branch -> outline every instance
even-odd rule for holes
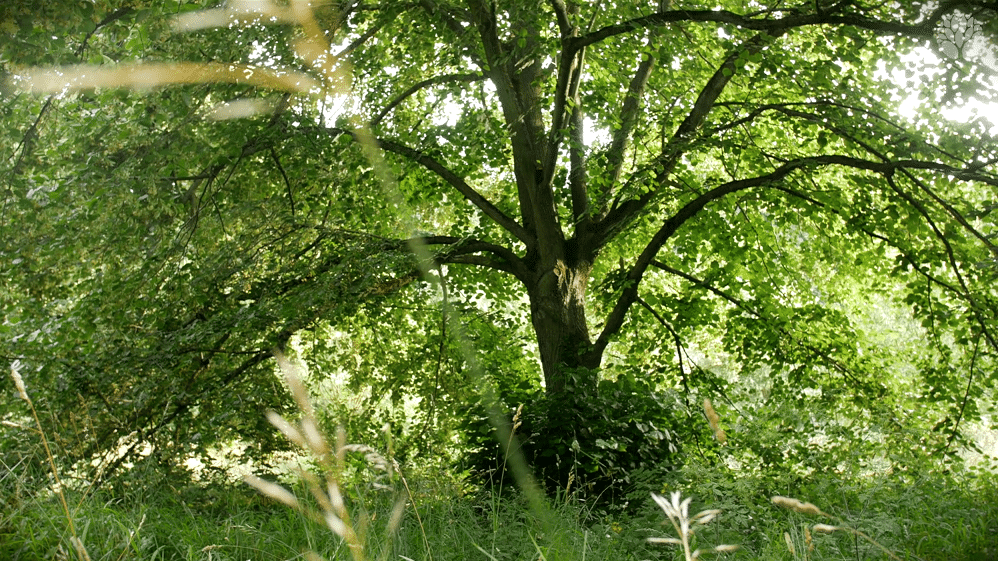
[[[270,155],[282,177],[286,186],[289,199],[291,215],[295,216],[295,203],[293,193],[293,189],[288,176],[274,148],[270,146]]]
[[[902,170],[905,176],[917,186],[939,205],[944,208],[951,217],[956,221],[967,231],[987,247],[994,255],[998,256],[998,247],[983,233],[970,224],[968,220],[954,207],[937,194],[923,181],[919,179],[906,170]]]
[[[565,0],[551,0],[552,7],[556,17],[560,32],[563,38],[572,34],[574,30],[574,26],[570,22],[568,15],[568,9],[564,1]]]
[[[384,26],[396,17],[394,14],[392,17],[386,21],[380,21],[375,23],[356,39],[335,54],[333,58],[340,59],[348,55],[361,46],[376,33],[381,30]]]
[[[472,82],[484,80],[485,76],[479,73],[457,73],[433,77],[419,82],[411,87],[391,101],[382,111],[371,120],[370,126],[373,130],[382,120],[385,116],[406,99],[422,89],[433,85],[437,85],[450,82]]]
[[[696,287],[703,288],[728,301],[738,308],[765,322],[770,322],[773,318],[767,316],[757,309],[750,306],[745,302],[728,294],[722,290],[715,287],[707,281],[671,267],[657,260],[653,260],[652,265],[666,272],[680,277],[690,282]],[[797,337],[785,327],[781,327],[777,330],[789,340],[808,350],[815,355],[823,359],[846,378],[851,380],[858,385],[865,385],[851,370],[819,347]],[[639,299],[639,303],[648,308],[647,304]]]
[[[668,330],[673,337],[676,348],[676,353],[680,377],[684,390],[684,398],[688,409],[689,405],[690,387],[683,363],[683,347],[681,339],[678,333],[669,322],[668,322],[653,308],[643,299],[639,297],[637,301],[643,307],[664,327]]]
[[[936,284],[956,294],[960,294],[959,289],[923,268],[910,252],[900,246],[890,238],[857,224],[856,229],[873,239],[878,240],[897,250],[904,261],[910,265],[914,271],[920,274],[928,281]],[[800,199],[821,209],[826,209],[848,222],[849,218],[839,209],[831,206],[797,190],[784,186],[774,186],[775,189],[789,195]]]
[[[793,171],[784,166],[771,174],[751,179],[731,182],[717,187],[698,197],[684,206],[673,216],[666,220],[647,245],[626,277],[624,290],[607,318],[604,328],[594,344],[594,352],[602,352],[609,342],[610,337],[616,334],[623,324],[627,312],[638,297],[638,287],[645,272],[663,245],[680,227],[697,214],[709,203],[734,192],[778,181]]]
[[[825,155],[801,159],[788,163],[800,167],[808,165],[839,165],[876,172],[889,177],[898,171],[917,169],[941,172],[964,181],[976,181],[998,187],[998,177],[991,176],[974,169],[963,169],[936,162],[916,160],[906,160],[875,162],[849,156],[835,155]]]
[[[374,140],[381,149],[397,154],[423,166],[440,177],[462,194],[466,199],[477,207],[497,224],[521,241],[528,245],[531,237],[523,227],[480,194],[463,179],[430,156],[424,153],[393,141],[375,138]],[[357,140],[357,132],[336,128],[327,128],[323,129],[300,129],[311,130],[334,136],[346,134]]]
[[[438,9],[437,3],[432,0],[420,0],[419,3],[429,15],[439,17],[449,29],[459,37],[464,34],[467,30],[451,13],[442,9]],[[469,19],[466,14],[461,14],[465,16],[465,21]]]
[[[105,18],[95,25],[94,29],[86,33],[84,38],[75,52],[76,57],[81,56],[85,50],[89,41],[100,29],[117,20],[129,15],[135,11],[133,7],[122,7],[107,15]]]
[[[573,215],[573,222],[576,226],[577,230],[588,231],[589,213],[589,206],[586,170],[584,135],[584,116],[577,90],[573,94],[573,104],[570,123],[570,140],[569,145],[570,161],[569,184]]]
[[[608,317],[603,330],[595,344],[598,353],[609,343],[610,338],[619,330],[630,307],[636,301],[638,294],[637,289],[647,268],[663,245],[680,227],[697,214],[708,204],[729,194],[754,187],[771,185],[779,182],[798,169],[837,165],[876,172],[890,178],[898,169],[930,169],[958,176],[968,176],[992,184],[998,184],[998,180],[988,177],[980,178],[978,173],[959,170],[943,164],[907,160],[896,162],[872,162],[848,156],[828,155],[789,161],[769,174],[725,183],[701,195],[684,206],[674,215],[665,221],[646,246],[624,282],[626,287]]]
[[[720,95],[735,74],[737,60],[742,52],[756,53],[783,32],[773,30],[776,35],[758,34],[747,40],[739,47],[731,51],[701,91],[691,111],[677,129],[657,159],[662,168],[656,175],[654,182],[657,186],[635,199],[631,199],[620,205],[615,202],[613,207],[597,225],[594,247],[598,248],[612,238],[621,227],[657,197],[668,176],[672,172],[696,130],[700,128]]]
[[[587,235],[589,219],[589,202],[586,173],[584,127],[584,116],[579,91],[586,51],[583,49],[570,59],[562,58],[567,65],[559,75],[559,83],[553,113],[554,124],[551,128],[547,160],[544,169],[545,182],[552,181],[562,136],[561,129],[566,110],[569,114],[568,130],[569,138],[568,147],[570,158],[569,187],[572,205],[573,221],[578,235]],[[574,27],[563,29],[563,39],[568,34],[574,36],[579,30]],[[561,0],[554,0],[557,8]],[[567,80],[563,79],[567,74]]]
[[[651,265],[659,269],[674,275],[681,277],[696,286],[707,290],[727,301],[736,307],[758,317],[762,318],[762,314],[757,310],[753,308],[743,301],[732,296],[722,290],[715,287],[707,281],[671,267],[656,259],[652,259]]]
[[[33,123],[24,135],[20,144],[14,151],[22,149],[12,169],[12,175],[19,174],[25,157],[30,154],[37,136],[38,125],[48,111],[55,96],[48,97]],[[78,57],[82,55],[93,35],[103,27],[132,13],[135,9],[128,7],[124,7],[112,12],[94,26],[96,27],[87,33],[74,53]],[[3,215],[7,206],[5,201]],[[2,223],[2,217],[0,217],[0,223]]]
[[[521,258],[507,247],[479,240],[452,236],[427,236],[403,241],[402,245],[409,246],[414,241],[428,246],[437,245],[452,245],[434,257],[441,263],[456,263],[469,264],[487,267],[509,273],[526,284],[529,274],[529,270]],[[472,254],[484,252],[493,254],[498,260]]]
[[[981,307],[967,285],[963,275],[960,271],[959,265],[952,246],[943,231],[939,228],[931,217],[927,208],[919,201],[898,187],[892,176],[887,176],[887,183],[896,194],[915,208],[928,224],[938,240],[943,246],[951,269],[962,289],[962,293],[958,292],[968,303],[974,316],[981,328],[983,334],[991,346],[993,350],[998,351],[998,341],[989,328],[990,320],[984,316]]]
[[[944,246],[950,266],[954,272],[960,285],[959,287],[944,281],[927,270],[907,251],[889,238],[860,226],[856,226],[859,230],[872,238],[880,240],[899,251],[901,256],[912,268],[915,272],[923,276],[930,284],[934,283],[966,302],[969,306],[983,334],[988,340],[993,349],[998,349],[998,341],[989,328],[993,320],[984,317],[981,307],[971,293],[957,267],[957,261],[951,246],[942,231],[937,228],[925,208],[917,201],[898,187],[888,175],[888,182],[892,190],[917,210],[929,224],[938,239]],[[820,208],[827,208],[837,215],[842,216],[841,211],[795,190],[784,187],[776,187],[781,191],[806,201]]]
[[[771,18],[768,11],[762,18],[755,18],[723,10],[677,10],[655,13],[601,28],[578,38],[572,42],[572,48],[576,50],[612,37],[641,29],[650,29],[678,22],[703,22],[726,23],[745,29],[759,31],[773,35],[793,28],[822,25],[851,26],[872,31],[881,35],[894,34],[928,39],[933,37],[935,27],[943,16],[955,10],[961,4],[956,2],[943,2],[925,21],[915,24],[880,20],[859,15],[847,14],[795,14],[779,18]]]
[[[189,395],[181,398],[175,404],[168,401],[165,405],[163,415],[157,423],[145,429],[140,427],[137,431],[136,442],[109,464],[99,467],[99,471],[90,487],[96,489],[106,482],[126,460],[132,458],[132,454],[142,444],[149,441],[161,430],[175,420],[191,413],[190,405],[197,402],[209,391],[227,388],[234,380],[270,357],[270,351],[258,351],[237,367],[231,370],[214,383],[206,385],[210,390],[204,390],[193,396]],[[129,425],[136,426],[139,421],[153,422],[152,411],[148,410],[136,416],[136,422]],[[89,448],[88,455],[93,455],[100,445],[99,443]]]
[[[543,123],[535,96],[528,95],[529,85],[534,80],[516,69],[510,53],[499,38],[496,17],[491,7],[483,0],[469,0],[470,14],[479,35],[487,66],[484,71],[495,87],[510,138],[510,145],[513,155],[513,169],[516,180],[519,207],[524,229],[532,233],[540,227],[543,240],[557,238],[562,233],[557,223],[550,183],[540,184],[538,172],[543,173],[544,151],[546,147],[538,144],[543,142]],[[530,249],[537,245],[532,239],[529,243],[521,238]],[[542,162],[541,171],[537,169],[537,161]]]
[[[852,131],[836,125],[831,121],[818,114],[806,112],[793,108],[797,106],[820,107],[841,107],[876,119],[901,132],[906,132],[902,126],[866,108],[859,108],[828,101],[818,101],[799,104],[768,104],[756,108],[746,116],[716,129],[711,134],[746,124],[768,111],[774,111],[795,118],[802,119],[827,130],[857,145],[874,156],[884,161],[889,161],[887,155],[856,136]],[[941,207],[968,232],[976,238],[995,254],[998,255],[998,247],[983,233],[976,228],[952,205],[932,190],[930,186],[906,169],[900,169],[902,173]],[[994,180],[992,176],[981,174],[979,169],[972,168],[968,162],[935,146],[928,145],[927,148],[969,166],[961,173],[976,173],[975,181]]]
[[[980,341],[979,339],[975,342],[974,351],[969,365],[967,385],[958,412],[958,414],[946,443],[941,450],[944,454],[948,452],[958,433],[959,427],[964,416],[967,404],[969,400],[974,378],[974,370],[979,351]]]
[[[624,156],[634,128],[638,121],[641,97],[656,62],[656,58],[648,53],[642,61],[631,81],[620,111],[620,117],[621,127],[615,130],[607,156],[609,172],[608,192],[604,196],[606,201],[611,200],[614,187],[619,180],[623,168]],[[605,209],[600,209],[601,214],[605,214]]]
[[[574,49],[570,47],[572,41],[578,38],[580,30],[569,18],[570,10],[563,0],[550,0],[555,13],[560,31],[562,47],[558,68],[558,77],[552,114],[552,124],[550,129],[548,154],[543,166],[545,178],[550,178],[554,171],[562,138],[565,116],[571,113],[571,118],[575,118],[579,110],[577,95],[585,57],[585,48]],[[570,99],[574,105],[569,109],[567,105]]]

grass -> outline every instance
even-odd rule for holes
[[[578,495],[559,495],[556,500],[533,498],[511,486],[466,493],[464,483],[447,475],[410,480],[393,460],[370,447],[347,444],[341,434],[331,444],[320,434],[304,387],[286,363],[283,371],[303,415],[293,422],[273,415],[270,421],[293,442],[312,455],[316,468],[288,484],[249,478],[254,489],[237,482],[196,485],[186,482],[143,484],[143,473],[132,473],[133,483],[87,495],[59,484],[57,464],[42,435],[38,435],[41,451],[33,476],[27,476],[29,462],[1,459],[0,488],[5,509],[0,513],[0,560],[91,559],[95,561],[147,560],[449,560],[635,561],[649,559],[839,560],[894,559],[933,561],[998,561],[998,478],[986,471],[923,475],[917,478],[885,477],[833,478],[826,476],[795,484],[777,474],[737,472],[722,466],[690,463],[678,472],[660,474],[657,493],[645,493],[641,505],[596,512]],[[341,475],[349,453],[362,456],[371,473],[346,481]],[[20,397],[28,395],[14,376]],[[37,476],[47,468],[50,481]]]
[[[677,537],[660,509],[649,499],[646,508],[631,516],[592,512],[580,500],[570,499],[553,506],[557,536],[544,533],[522,494],[508,488],[500,501],[486,491],[467,495],[447,494],[445,482],[409,481],[413,496],[397,529],[388,535],[380,524],[389,519],[397,503],[394,490],[364,492],[348,490],[345,494],[355,524],[366,520],[365,553],[370,559],[457,561],[462,560],[535,560],[539,559],[604,560],[684,559],[681,547],[648,543],[647,538]],[[119,497],[108,491],[85,497],[67,490],[79,536],[93,560],[302,560],[307,550],[328,561],[353,558],[344,540],[302,514],[240,485],[177,489],[162,486]],[[871,508],[842,522],[867,534],[902,559],[933,561],[985,561],[994,559],[998,537],[998,493],[966,484],[953,486],[944,479],[923,479],[906,486],[874,481],[866,488],[847,488],[848,500],[859,500],[862,492]],[[764,560],[813,560],[888,559],[881,550],[847,533],[820,534],[811,530],[821,519],[761,502],[734,514],[722,510],[711,523],[688,535],[691,549],[708,549],[718,544],[740,544],[737,552],[709,555],[715,559]],[[55,495],[40,493],[13,511],[0,514],[0,559],[13,561],[75,558],[60,500]],[[691,493],[693,513],[710,506]],[[300,484],[289,489],[304,502],[308,492]]]

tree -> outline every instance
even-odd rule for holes
[[[777,384],[824,387],[897,416],[913,399],[937,406],[949,435],[996,375],[995,207],[998,153],[993,124],[983,117],[962,124],[938,118],[938,111],[975,99],[995,101],[994,62],[979,45],[993,40],[996,5],[978,1],[886,5],[864,2],[660,4],[426,0],[408,3],[351,2],[318,8],[313,19],[289,7],[237,3],[183,21],[224,25],[172,35],[163,15],[201,7],[183,1],[156,8],[85,4],[85,24],[51,39],[46,26],[64,29],[68,20],[21,11],[4,18],[21,42],[4,49],[8,72],[16,76],[25,63],[193,61],[214,72],[210,81],[174,68],[154,81],[186,84],[133,95],[119,89],[89,89],[82,71],[71,95],[11,98],[5,111],[21,127],[10,134],[3,230],[4,277],[18,279],[5,293],[9,357],[50,366],[43,370],[107,412],[90,411],[104,444],[139,429],[138,442],[183,418],[260,395],[268,349],[323,321],[347,321],[362,301],[392,294],[419,278],[411,244],[429,247],[434,267],[468,297],[479,289],[488,301],[525,298],[547,396],[595,394],[601,369],[613,364],[676,368],[670,379],[686,391],[723,392],[722,381],[689,363],[690,342],[717,340],[745,369],[772,367]],[[894,351],[856,323],[868,291],[886,292],[888,303],[908,305],[926,328],[927,345],[908,354],[919,372],[898,385],[879,371],[898,364]],[[266,102],[270,111],[244,120],[204,121],[207,106],[241,96]],[[896,115],[901,91],[883,74],[913,68],[935,79],[907,84],[922,97],[915,120]],[[396,181],[421,235],[399,236],[406,215],[385,208],[377,183]],[[318,108],[301,94],[270,93],[311,77],[314,88],[332,88]],[[944,54],[934,68],[904,61],[914,47]],[[111,382],[137,369],[158,381],[158,393],[141,384]],[[381,148],[386,165],[370,164],[364,145]],[[112,72],[112,78],[141,86],[144,78]],[[329,51],[310,27],[314,23],[335,46]],[[340,95],[349,74],[353,97]],[[115,373],[103,381],[92,369]]]

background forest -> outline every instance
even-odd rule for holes
[[[995,383],[998,371],[998,3],[982,0],[933,2],[680,0],[658,2],[485,0],[337,1],[29,0],[0,6],[3,205],[0,211],[0,353],[11,375],[0,404],[0,559],[694,559],[998,559],[998,488],[995,475]]]

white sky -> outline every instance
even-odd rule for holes
[[[888,73],[884,63],[879,64],[874,76],[879,79],[888,79],[895,83],[901,92],[912,88],[908,87],[918,81],[923,86],[941,78],[944,72],[944,61],[931,50],[927,48],[918,48],[902,58],[910,74],[907,77],[905,69],[898,69]],[[941,117],[956,122],[968,122],[980,117],[990,121],[989,135],[998,136],[998,101],[986,102],[977,99],[969,99],[960,106],[941,110]],[[920,99],[918,93],[913,92],[906,96],[902,95],[898,109],[899,113],[908,120],[914,122],[916,118],[916,112],[920,104]],[[995,76],[981,76],[981,86],[986,89],[992,98],[998,99],[998,66],[995,66]],[[983,62],[994,61],[993,55]]]

